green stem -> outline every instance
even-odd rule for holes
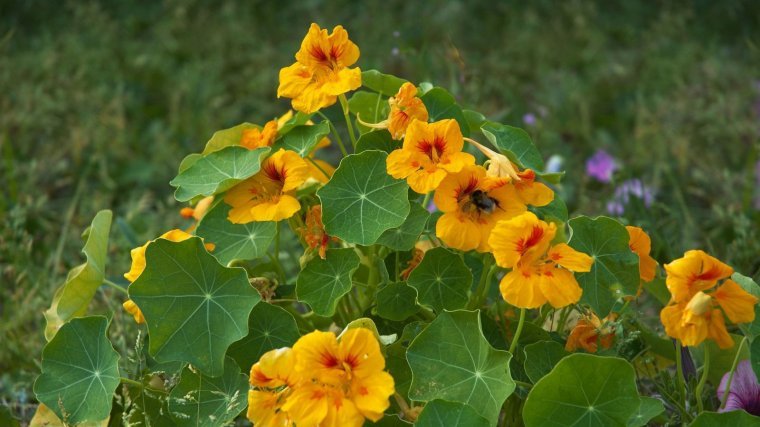
[[[119,291],[125,294],[129,294],[128,293],[127,289],[107,279],[104,279],[103,284]]]
[[[734,359],[732,365],[727,383],[726,388],[721,398],[720,409],[724,409],[726,404],[732,382],[739,359],[742,348],[747,340],[746,335],[742,340],[739,345]]]
[[[349,107],[348,102],[344,94],[340,94],[339,98],[342,108],[344,117],[348,130],[351,141],[354,149],[356,149],[356,144],[357,142],[354,131],[353,126],[350,119],[349,112]]]
[[[521,308],[520,316],[518,325],[509,348],[510,354],[514,355],[514,350],[516,349],[524,324],[527,310],[525,308]]]
[[[483,295],[488,293],[488,286],[492,273],[493,257],[488,254],[486,254],[483,259],[483,266],[482,268],[479,282],[473,295],[468,307],[470,309],[478,309],[482,303]]]
[[[685,381],[683,373],[682,358],[682,345],[678,339],[676,342],[676,357],[677,377],[679,392],[680,403],[682,407],[686,408],[686,394],[687,396]]]
[[[695,392],[697,401],[698,409],[700,413],[704,410],[703,406],[702,397],[702,392],[707,379],[709,373],[710,361],[710,353],[707,345],[704,345],[704,353],[703,370],[702,375],[699,381]]]
[[[572,307],[568,306],[562,309],[562,313],[560,314],[560,318],[557,326],[556,331],[561,334],[564,332],[565,327],[567,319],[572,311]]]
[[[519,386],[526,388],[532,388],[533,386],[533,384],[516,380],[513,380],[514,383]]]
[[[374,290],[377,286],[379,279],[379,274],[376,263],[376,244],[369,247],[368,255],[369,263],[368,267],[369,269],[369,273],[367,283],[370,288]]]
[[[125,384],[141,388],[150,391],[158,393],[167,394],[169,393],[165,392],[167,391],[155,389],[147,386],[141,382],[136,381],[128,378],[122,377],[120,377],[120,381]]]
[[[433,193],[432,191],[426,194],[422,202],[422,207],[426,209],[429,203],[429,201]]]
[[[320,166],[319,165],[314,159],[310,157],[306,157],[306,161],[307,160],[319,170],[328,180],[331,178],[329,174]]]
[[[272,254],[269,254],[270,259],[274,265],[280,280],[280,285],[284,285],[286,282],[286,278],[284,270],[281,264],[279,259],[280,249],[280,230],[281,226],[279,220],[276,223],[276,230],[274,240],[274,249]]]
[[[317,112],[324,120],[328,122],[330,128],[332,133],[335,138],[344,157],[348,155],[347,151],[339,134],[337,129],[331,121],[331,120],[320,111]]]

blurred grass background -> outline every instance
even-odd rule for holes
[[[69,269],[82,262],[80,234],[98,210],[110,207],[115,214],[108,276],[117,281],[129,265],[129,249],[181,223],[169,182],[184,155],[200,150],[213,131],[247,121],[263,124],[288,109],[288,100],[276,100],[278,69],[290,64],[310,21],[328,28],[342,23],[362,50],[359,67],[396,74],[417,83],[425,80],[450,89],[464,107],[480,111],[493,120],[527,128],[545,157],[560,155],[567,174],[559,191],[566,199],[572,214],[602,215],[619,182],[637,177],[656,192],[654,204],[632,203],[626,207],[625,221],[644,226],[653,237],[655,258],[665,263],[692,248],[703,248],[756,280],[760,274],[758,155],[760,140],[760,3],[752,1],[595,2],[585,1],[382,1],[215,2],[175,0],[120,2],[30,0],[0,3],[0,344],[0,403],[15,402],[14,413],[26,417],[23,404],[32,401],[31,384],[38,371],[44,324],[42,312]],[[585,175],[585,160],[600,148],[616,157],[620,166],[612,183],[599,183]]]

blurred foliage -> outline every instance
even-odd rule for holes
[[[38,373],[44,326],[42,313],[69,268],[82,262],[79,235],[99,209],[111,208],[115,215],[107,276],[118,283],[129,264],[129,249],[182,223],[169,183],[183,155],[200,149],[213,131],[247,121],[261,124],[288,109],[288,102],[276,99],[277,68],[288,65],[310,21],[329,27],[342,23],[361,48],[361,69],[379,68],[415,82],[428,81],[450,89],[464,107],[476,109],[492,119],[527,128],[543,152],[559,154],[568,173],[557,189],[568,202],[571,214],[603,214],[617,182],[636,177],[654,189],[657,198],[649,208],[638,202],[627,205],[625,218],[652,233],[655,257],[663,263],[691,248],[703,248],[757,280],[760,273],[760,218],[754,202],[760,195],[755,175],[760,145],[760,3],[751,1],[601,2],[579,1],[496,2],[483,0],[414,2],[391,0],[367,2],[309,0],[294,2],[170,0],[131,2],[63,1],[0,1],[0,321],[0,403],[17,402],[14,413],[27,418],[23,404],[30,400],[30,381]],[[601,147],[617,158],[621,168],[610,185],[596,182],[584,175],[584,161]],[[114,304],[101,295],[98,304]],[[123,337],[114,343],[126,348]]]

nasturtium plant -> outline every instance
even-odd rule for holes
[[[758,425],[760,359],[760,286],[713,255],[696,248],[672,259],[654,259],[652,246],[664,247],[629,219],[577,215],[578,205],[562,198],[575,193],[560,183],[564,175],[540,148],[544,135],[519,128],[510,114],[495,116],[446,88],[360,67],[360,49],[340,24],[330,31],[312,23],[291,64],[281,64],[277,96],[290,101],[292,110],[264,119],[260,117],[207,135],[195,135],[196,151],[178,159],[174,198],[186,206],[155,235],[144,235],[128,254],[120,246],[124,212],[99,211],[84,236],[84,263],[72,269],[45,312],[47,341],[34,391],[39,405],[32,425],[226,426],[251,422],[257,426],[533,426]],[[113,271],[108,256],[131,257],[130,271]]]

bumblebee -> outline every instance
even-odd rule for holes
[[[484,213],[489,214],[493,213],[495,209],[499,207],[498,201],[488,196],[484,191],[480,190],[474,190],[470,195],[470,203],[475,206],[478,210]]]

